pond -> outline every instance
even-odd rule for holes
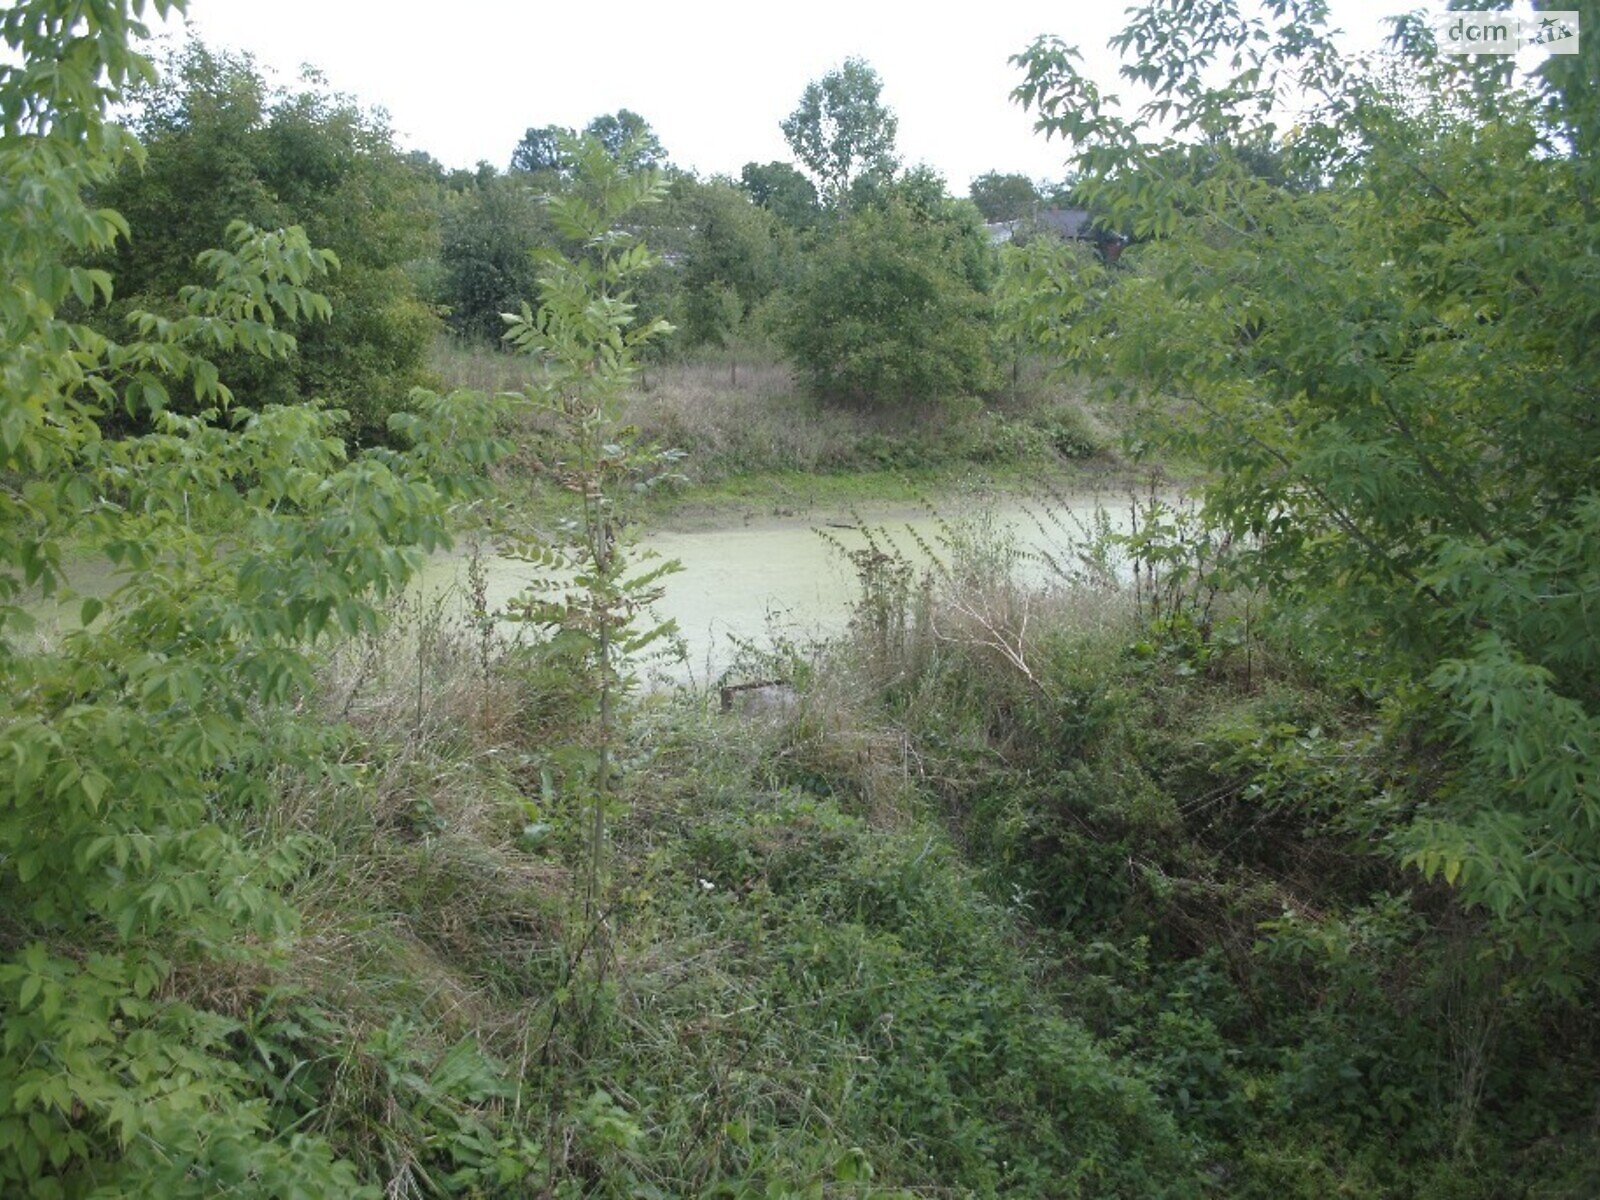
[[[855,569],[847,554],[866,547],[869,539],[904,556],[919,572],[935,556],[949,562],[962,545],[982,544],[1025,579],[1042,584],[1059,577],[1054,564],[1076,565],[1074,548],[1086,545],[1096,530],[1125,532],[1130,520],[1127,492],[1079,493],[1058,498],[1047,507],[1010,500],[982,505],[956,500],[939,503],[936,514],[923,507],[884,504],[786,517],[756,517],[708,527],[650,532],[639,545],[680,564],[682,569],[664,580],[665,595],[654,607],[659,618],[676,621],[686,658],[664,672],[669,678],[713,682],[732,662],[742,641],[764,646],[776,635],[804,642],[843,631],[859,591]],[[489,609],[500,612],[540,574],[537,567],[492,555],[484,560]],[[466,602],[466,554],[460,552],[430,560],[422,584],[425,594],[449,593],[457,604]]]
[[[1126,531],[1131,519],[1127,488],[1056,496],[1049,504],[957,497],[941,499],[935,507],[883,503],[786,516],[718,515],[689,527],[651,531],[639,545],[682,566],[664,580],[665,594],[655,607],[658,618],[677,622],[683,658],[653,669],[664,680],[712,682],[733,663],[741,642],[764,647],[777,635],[802,644],[843,631],[860,588],[849,554],[873,543],[902,556],[920,573],[932,560],[957,561],[963,547],[986,547],[985,566],[1041,585],[1060,579],[1058,564],[1076,565],[1076,550],[1088,544],[1096,532]],[[466,549],[431,557],[415,586],[415,596],[462,612],[468,603]],[[538,567],[490,552],[482,559],[489,611],[500,613],[540,575]],[[81,596],[105,592],[114,582],[108,565],[81,560],[68,566],[72,584]],[[75,625],[77,607],[36,599],[29,604],[46,638]],[[501,621],[508,635],[519,629],[515,622]],[[1107,565],[1120,575],[1126,568],[1113,561]]]

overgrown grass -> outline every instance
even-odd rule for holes
[[[1595,1194],[1594,1015],[1502,989],[1497,965],[1462,955],[1474,919],[1373,852],[1362,817],[1406,762],[1359,699],[1331,689],[1240,601],[1213,602],[1200,622],[1198,584],[1121,588],[1087,555],[1080,577],[1044,594],[1019,585],[1019,550],[980,521],[947,530],[941,570],[923,581],[883,546],[856,559],[864,589],[850,637],[819,656],[781,647],[745,665],[796,681],[793,702],[759,714],[722,715],[699,693],[651,693],[633,709],[603,928],[586,922],[572,871],[581,858],[580,798],[568,794],[568,757],[578,736],[537,648],[487,640],[481,611],[410,602],[380,638],[347,643],[329,661],[315,719],[345,728],[339,769],[279,780],[278,800],[239,820],[263,843],[309,832],[321,848],[292,894],[304,923],[277,966],[236,977],[179,978],[190,998],[235,1016],[277,1122],[324,1133],[388,1196],[1057,1197],[1575,1197]]]
[[[1591,1011],[1510,987],[1511,965],[1471,952],[1481,917],[1399,867],[1374,835],[1399,779],[1425,795],[1428,764],[1415,747],[1387,738],[1382,715],[1298,656],[1296,628],[1261,625],[1247,596],[1215,595],[1197,556],[1217,553],[1191,540],[1180,518],[1159,566],[1133,593],[1108,588],[1100,570],[1049,596],[1016,585],[1014,546],[954,531],[946,570],[919,587],[892,553],[860,555],[864,597],[850,649],[812,674],[861,724],[894,730],[920,797],[935,802],[991,897],[1008,901],[1056,962],[1060,1003],[1137,1065],[1184,1132],[1198,1142],[1212,1189],[1226,1196],[1584,1197],[1597,1190],[1596,1025]]]
[[[388,1195],[667,1196],[1198,1196],[1192,1150],[1151,1090],[1050,999],[1015,912],[990,897],[918,793],[895,732],[843,717],[823,688],[777,720],[723,717],[702,696],[655,694],[638,707],[604,935],[585,922],[569,868],[580,858],[577,803],[565,794],[563,709],[543,692],[536,652],[500,647],[486,660],[475,613],[411,600],[381,637],[345,644],[329,661],[318,713],[347,729],[338,770],[280,780],[280,799],[242,822],[261,841],[310,833],[321,849],[292,894],[303,923],[288,953],[268,975],[186,981],[194,996],[241,1019],[278,1121],[322,1132]]]
[[[1078,389],[1046,378],[1037,363],[1029,366],[1014,389],[989,404],[967,401],[913,410],[880,410],[826,404],[804,394],[785,366],[763,349],[650,366],[643,371],[619,419],[638,428],[645,441],[688,452],[682,468],[690,486],[681,496],[691,502],[716,501],[811,478],[911,474],[923,481],[975,469],[1011,476],[1061,470],[1069,464],[1104,468],[1114,462],[1115,431]],[[526,380],[527,362],[486,347],[443,342],[435,350],[434,368],[449,386],[501,391],[518,389]],[[530,418],[521,430],[524,470],[538,462],[547,432],[537,418]],[[852,496],[862,499],[859,482]]]

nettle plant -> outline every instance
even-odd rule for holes
[[[1528,967],[1522,978],[1574,993],[1600,950],[1600,518],[1600,272],[1598,39],[1517,83],[1504,59],[1441,56],[1416,22],[1400,21],[1390,56],[1351,57],[1331,39],[1320,1],[1280,0],[1249,17],[1232,0],[1164,1],[1139,8],[1114,43],[1128,59],[1121,74],[1149,98],[1126,107],[1080,71],[1072,48],[1045,38],[1016,59],[1027,75],[1016,96],[1037,110],[1041,129],[1069,140],[1085,203],[1138,240],[1115,270],[1090,260],[1037,295],[1038,316],[1079,364],[1129,383],[1153,405],[1171,442],[1214,468],[1205,492],[1207,519],[1234,538],[1237,576],[1298,613],[1310,653],[1388,707],[1395,729],[1418,744],[1416,781],[1370,799],[1383,811],[1384,846],[1488,915],[1500,947]]]
[[[484,464],[497,453],[488,401],[420,396],[395,428],[417,448],[347,457],[330,413],[310,404],[248,411],[238,407],[208,356],[241,351],[278,359],[295,352],[286,323],[327,317],[328,304],[311,286],[337,264],[299,232],[232,228],[229,247],[202,257],[213,282],[184,290],[178,317],[135,313],[121,342],[96,333],[70,315],[111,299],[113,279],[79,265],[130,234],[121,217],[84,199],[139,147],[104,115],[131,81],[150,78],[150,67],[128,48],[144,11],[177,12],[179,2],[24,0],[0,17],[0,32],[12,58],[0,75],[0,563],[0,981],[0,1193],[37,1196],[364,1195],[352,1170],[313,1134],[272,1129],[270,1071],[239,1051],[239,1022],[180,999],[173,980],[264,967],[296,923],[279,890],[305,862],[306,842],[246,846],[229,819],[263,800],[274,770],[313,763],[327,736],[291,714],[312,686],[312,648],[321,635],[375,628],[375,600],[403,585],[422,554],[444,543],[447,508],[479,487]],[[30,636],[26,600],[73,599],[74,564],[111,563],[113,584],[77,605],[78,626],[50,645]],[[100,421],[118,407],[153,431],[117,441],[102,437]],[[180,417],[167,404],[175,387],[191,390],[201,412]]]
[[[540,259],[538,308],[524,302],[520,314],[506,314],[506,341],[535,358],[541,369],[526,398],[555,418],[558,432],[545,471],[571,498],[577,510],[552,536],[520,539],[512,553],[549,574],[510,606],[510,614],[549,631],[548,663],[565,676],[586,736],[557,755],[571,793],[586,818],[585,909],[592,921],[600,916],[608,811],[615,802],[623,700],[636,681],[636,656],[676,632],[674,623],[651,620],[648,607],[662,595],[661,581],[679,565],[633,547],[626,507],[628,498],[674,478],[681,452],[640,446],[633,429],[619,425],[614,414],[635,369],[635,352],[673,328],[663,320],[638,323],[629,284],[656,264],[646,247],[618,224],[638,206],[658,200],[665,190],[656,171],[631,172],[593,137],[563,142],[575,176],[572,189],[547,199],[552,226],[577,250],[570,256],[547,250]]]

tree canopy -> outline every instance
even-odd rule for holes
[[[808,84],[796,109],[779,124],[798,161],[812,174],[824,199],[831,204],[844,203],[854,182],[864,177],[888,176],[896,167],[895,144],[898,126],[896,115],[881,102],[882,82],[870,63],[853,57],[834,70]]]
[[[594,118],[584,129],[585,135],[596,139],[608,154],[627,170],[637,171],[665,165],[668,154],[649,123],[640,115],[622,107],[612,114],[602,114]]]
[[[820,210],[816,186],[791,164],[780,162],[761,164],[750,162],[742,168],[740,182],[754,203],[772,212],[780,220],[795,229],[807,228],[815,223]]]
[[[629,170],[640,170],[665,165],[668,155],[651,126],[642,116],[626,108],[620,108],[616,112],[598,115],[585,126],[582,134],[597,140],[607,153]],[[567,148],[578,135],[571,127],[550,124],[528,128],[512,152],[510,166],[513,171],[569,173],[573,164]]]
[[[409,391],[425,380],[424,362],[438,322],[420,301],[408,267],[435,251],[432,188],[426,174],[398,151],[383,121],[309,74],[295,90],[271,88],[249,57],[214,51],[195,41],[165,60],[160,79],[133,90],[128,120],[142,142],[142,161],[129,160],[96,191],[99,202],[120,211],[141,232],[101,260],[118,281],[118,300],[95,319],[113,336],[130,308],[172,309],[184,287],[205,282],[196,260],[202,251],[221,242],[231,221],[242,219],[264,229],[297,224],[338,257],[339,269],[323,285],[334,307],[331,320],[299,328],[295,354],[274,362],[247,355],[224,360],[223,367],[244,401],[284,403],[315,396],[351,414],[351,431],[364,442],[384,438],[388,414],[404,406]]]
[[[729,182],[695,183],[683,206],[692,231],[681,267],[684,302],[684,336],[688,343],[726,344],[737,334],[747,315],[772,293],[779,283],[789,237],[781,237],[781,226],[773,213],[752,203],[744,191]]]
[[[1500,948],[1543,985],[1570,991],[1600,946],[1600,609],[1600,429],[1593,402],[1600,389],[1600,219],[1592,203],[1600,160],[1584,150],[1600,125],[1600,101],[1592,86],[1600,44],[1589,38],[1575,57],[1554,57],[1522,88],[1502,61],[1439,55],[1419,25],[1401,23],[1397,61],[1352,57],[1332,41],[1322,4],[1291,2],[1261,16],[1164,0],[1138,9],[1116,44],[1135,58],[1123,72],[1156,90],[1151,107],[1125,113],[1058,40],[1040,40],[1018,59],[1027,76],[1019,91],[1047,131],[1070,141],[1084,201],[1142,239],[1113,271],[1092,260],[1038,299],[1061,345],[1093,372],[1134,381],[1165,438],[1212,467],[1205,512],[1234,545],[1233,578],[1262,584],[1279,612],[1292,612],[1312,656],[1387,709],[1394,737],[1414,739],[1428,768],[1395,779],[1363,809],[1364,836],[1489,916]],[[1321,99],[1311,111],[1294,112],[1302,86]]]
[[[565,169],[565,157],[561,148],[563,138],[575,137],[574,130],[555,125],[547,125],[540,127],[529,127],[513,150],[510,161],[511,170],[524,172],[559,171]]]
[[[518,305],[536,293],[537,268],[535,250],[554,241],[554,234],[538,190],[516,176],[489,175],[465,192],[447,199],[441,215],[438,299],[442,302],[450,328],[461,335],[497,341],[503,330],[502,313],[516,310]]]
[[[971,180],[969,196],[983,213],[986,221],[999,222],[1018,220],[1031,215],[1043,199],[1035,183],[1025,175],[988,172]]]
[[[994,382],[988,330],[988,307],[981,288],[987,284],[988,246],[980,225],[921,212],[904,200],[892,195],[848,215],[836,233],[814,252],[792,293],[780,335],[784,346],[816,394],[836,400],[889,407],[914,407],[981,392]]]

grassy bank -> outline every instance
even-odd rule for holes
[[[761,350],[651,366],[643,371],[618,419],[635,428],[646,443],[683,450],[682,485],[650,500],[656,516],[732,509],[779,515],[825,504],[909,500],[958,487],[1021,490],[1042,480],[1097,479],[1122,470],[1115,424],[1076,386],[1049,378],[1037,363],[1023,371],[1015,388],[985,404],[967,401],[917,410],[879,410],[822,403],[798,388],[788,368]],[[528,361],[487,347],[446,342],[436,346],[433,367],[446,386],[496,391],[520,390],[528,379]],[[507,473],[506,486],[537,505],[537,467],[549,442],[549,427],[535,414],[526,415],[516,429],[519,454]]]
[[[291,891],[304,923],[271,974],[182,980],[185,996],[233,1022],[277,1122],[320,1133],[387,1195],[827,1197],[1574,1197],[1594,1194],[1596,1024],[1582,1008],[1507,990],[1498,964],[1462,955],[1473,918],[1372,850],[1363,813],[1403,761],[1378,736],[1382,716],[1318,678],[1287,637],[1235,608],[1178,585],[1133,593],[1093,580],[1043,596],[1014,585],[1015,550],[974,531],[925,586],[882,558],[862,557],[862,602],[851,635],[828,652],[753,651],[745,672],[796,681],[765,711],[725,714],[703,693],[651,694],[631,709],[626,772],[611,811],[610,880],[598,921],[580,904],[583,802],[570,757],[586,736],[538,654],[489,640],[473,618],[411,608],[381,637],[346,643],[326,668],[317,711],[344,747],[332,774],[283,773],[276,799],[237,820],[244,836],[272,843],[293,831],[318,847]]]
[[[611,885],[598,923],[577,904],[580,801],[568,792],[564,748],[580,737],[526,660],[486,649],[470,625],[412,609],[381,639],[347,645],[325,674],[325,716],[346,724],[344,770],[327,780],[287,779],[281,799],[243,824],[248,837],[312,836],[320,850],[292,894],[304,924],[274,978],[193,982],[197,996],[249,1030],[256,1055],[294,1082],[275,1096],[279,1119],[316,1129],[388,1195],[860,1197],[971,1195],[1198,1196],[1197,1156],[1155,1092],[1055,999],[1051,963],[1034,952],[1020,911],[992,895],[925,796],[899,737],[820,673],[779,719],[726,717],[699,695],[654,695],[632,714],[633,761],[613,824]]]

